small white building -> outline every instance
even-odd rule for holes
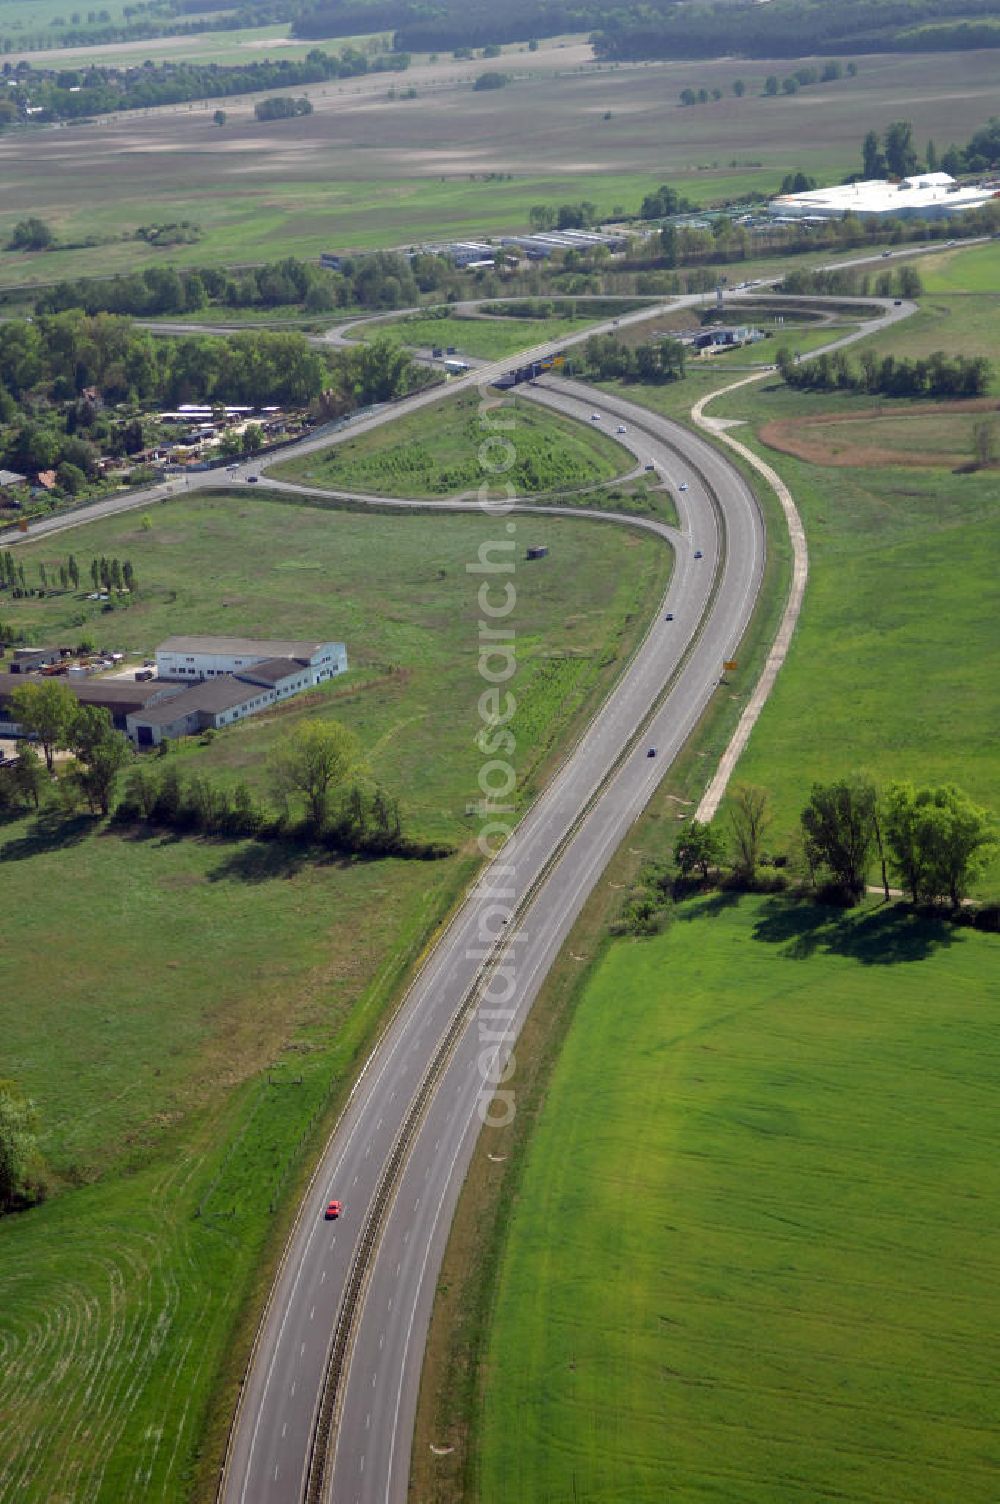
[[[256,640],[244,638],[216,636],[174,636],[167,639],[157,648],[155,656],[158,676],[163,679],[192,683],[232,675],[246,676],[248,672],[283,659],[288,671],[278,678],[298,678],[296,689],[311,687],[348,670],[346,649],[343,643],[308,640]]]

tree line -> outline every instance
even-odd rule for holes
[[[298,306],[306,313],[322,313],[354,307],[386,311],[418,303],[422,293],[461,286],[460,278],[446,258],[425,253],[409,259],[396,253],[380,252],[367,256],[343,259],[337,271],[292,257],[239,271],[207,267],[186,270],[161,265],[107,279],[89,278],[62,281],[36,295],[35,311],[44,315],[79,308],[91,315],[102,312],[145,318],[198,312],[206,308],[272,308]]]
[[[613,335],[591,336],[584,344],[582,352],[586,375],[592,379],[634,381],[655,384],[670,382],[682,379],[685,373],[685,348],[680,341],[670,338],[629,346]]]
[[[933,52],[945,47],[997,47],[1000,35],[987,24],[962,27],[964,23],[995,20],[995,0],[837,0],[790,0],[787,4],[721,7],[697,0],[685,5],[631,5],[602,18],[592,40],[596,58],[609,61],[718,57],[722,36],[727,52],[745,57],[790,58],[843,52],[847,47],[856,53],[895,51],[902,47]]]
[[[409,57],[399,52],[381,54],[373,59],[351,47],[337,55],[313,48],[302,61],[279,58],[236,65],[147,62],[137,68],[95,66],[82,70],[40,70],[22,62],[10,68],[3,102],[8,123],[32,107],[35,120],[69,120],[104,114],[289,87],[376,72],[402,72],[409,66]]]
[[[801,87],[840,80],[844,75],[845,70],[841,62],[831,60],[820,68],[810,65],[804,65],[782,80],[773,74],[767,76],[760,92],[764,97],[773,97],[781,93],[787,95],[796,94]],[[720,101],[723,97],[724,90],[718,86],[710,88],[703,86],[697,89],[688,86],[680,92],[679,99],[681,106],[686,107]],[[731,91],[736,98],[743,98],[747,92],[746,80],[736,78],[731,85]],[[846,72],[849,77],[857,76],[857,63],[849,62],[846,67]]]
[[[410,838],[404,833],[398,802],[380,786],[366,787],[360,744],[351,730],[332,720],[300,719],[272,751],[267,769],[271,800],[260,798],[242,781],[224,788],[196,772],[183,775],[168,757],[169,743],[160,745],[167,762],[136,756],[128,737],[114,729],[107,709],[79,703],[65,684],[55,678],[23,685],[9,693],[9,715],[38,743],[42,757],[29,740],[20,741],[15,762],[0,768],[0,809],[11,813],[40,808],[47,793],[68,813],[82,796],[95,816],[114,814],[119,823],[143,822],[186,832],[242,838],[281,839],[321,843],[336,850],[434,860],[452,853],[446,844]],[[71,751],[74,759],[56,781],[55,756],[60,751]],[[121,773],[129,769],[123,788],[116,799]]]
[[[837,390],[898,397],[923,397],[968,398],[982,396],[989,387],[991,372],[990,362],[982,357],[949,356],[939,351],[925,358],[903,358],[891,355],[880,356],[873,350],[864,350],[856,363],[851,361],[843,350],[823,353],[801,362],[783,346],[776,353],[776,366],[785,384],[797,390],[830,391]]]
[[[843,297],[854,296],[900,297],[915,298],[923,292],[923,280],[914,264],[905,264],[875,273],[847,268],[829,270],[800,268],[785,274],[778,290],[787,294]]]
[[[138,587],[132,560],[102,557],[92,559],[89,571],[94,591],[135,593]],[[55,563],[40,560],[37,567],[40,593],[45,594],[55,589],[77,591],[80,584],[80,567],[71,553],[66,560]],[[16,560],[12,550],[0,552],[0,588],[9,588],[15,597],[19,593],[30,593],[34,586],[28,587],[24,562]],[[0,642],[10,641],[9,634],[0,627]]]
[[[814,786],[800,817],[802,854],[809,885],[827,898],[851,906],[865,895],[872,867],[877,866],[881,887],[887,898],[894,878],[914,904],[960,908],[996,848],[993,815],[952,784],[919,786],[907,781],[893,781],[880,788],[868,778],[852,777]],[[739,880],[751,884],[765,859],[764,840],[771,822],[770,797],[765,789],[745,784],[734,789],[727,809],[727,831],[721,823],[691,821],[679,837],[673,853],[680,875],[705,880],[729,867]]]
[[[394,31],[393,47],[408,51],[458,50],[464,53],[497,45],[594,29],[608,13],[598,0],[506,0],[502,7],[485,0],[440,0],[431,8],[420,0],[325,0],[302,10],[292,21],[292,34],[305,38],[348,36],[375,30]],[[658,10],[666,0],[651,0]]]
[[[201,33],[208,31],[244,29],[287,21],[295,7],[292,0],[259,0],[222,13],[213,11],[201,16],[202,0],[136,0],[122,6],[122,21],[114,21],[107,8],[71,11],[68,17],[53,16],[46,29],[33,32],[20,30],[16,39],[10,34],[0,36],[0,52],[35,51],[57,48],[80,47]],[[194,13],[192,20],[177,19]]]

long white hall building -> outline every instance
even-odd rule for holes
[[[294,670],[295,689],[310,687],[347,670],[346,646],[342,643],[307,640],[260,640],[236,637],[179,635],[166,638],[155,651],[158,678],[190,683],[231,675],[242,675],[263,664],[284,661]]]

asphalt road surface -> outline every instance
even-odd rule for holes
[[[426,1325],[453,1208],[492,1095],[489,1077],[498,1073],[545,974],[605,865],[692,731],[749,619],[762,574],[765,534],[755,501],[739,474],[705,441],[645,410],[560,381],[534,390],[530,395],[586,422],[598,410],[602,421],[645,464],[652,461],[677,495],[680,532],[646,520],[638,524],[661,534],[675,548],[675,570],[652,627],[612,695],[442,936],[368,1064],[320,1165],[291,1241],[263,1324],[234,1430],[223,1491],[227,1504],[277,1504],[301,1498],[330,1343],[342,1297],[383,1170],[434,1052],[480,980],[484,959],[498,937],[503,948],[488,999],[471,1009],[422,1120],[389,1203],[357,1321],[331,1450],[327,1497],[340,1501],[402,1500],[406,1497],[410,1448]],[[496,539],[523,554],[516,513],[497,518]],[[488,575],[488,605],[502,601],[506,574]],[[341,1221],[325,1222],[322,1209],[331,1197],[345,1204]],[[486,1129],[478,1152],[486,1152],[502,1128]],[[470,738],[478,727],[476,704],[467,708]]]

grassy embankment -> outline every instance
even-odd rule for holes
[[[436,404],[431,420],[423,411],[341,443],[328,450],[275,466],[274,476],[307,484],[376,495],[431,498],[476,493],[489,476],[479,458],[479,450],[489,432],[481,422],[479,396],[473,391]],[[502,410],[505,422],[513,420],[514,428],[497,432],[517,451],[513,465],[495,480],[495,488],[510,483],[519,495],[558,495],[601,485],[635,469],[634,457],[606,435],[516,397],[508,399]]]
[[[308,714],[335,714],[360,735],[371,774],[402,799],[406,827],[458,843],[463,853],[441,863],[315,861],[277,846],[103,833],[88,820],[11,822],[0,839],[9,911],[18,915],[18,942],[3,952],[5,1068],[38,1103],[42,1145],[55,1193],[46,1205],[0,1224],[0,1320],[5,1346],[2,1499],[46,1503],[56,1497],[185,1499],[212,1493],[212,1468],[245,1351],[245,1314],[260,1297],[310,1153],[401,980],[470,874],[465,806],[477,796],[477,607],[465,566],[496,527],[482,517],[373,517],[267,500],[266,494],[163,504],[142,519],[108,521],[22,551],[27,562],[106,553],[133,558],[141,596],[128,611],[90,618],[91,604],[63,595],[4,608],[58,637],[83,628],[113,647],[146,650],[170,630],[343,635],[352,657],[351,675],[308,706]],[[546,528],[551,560],[517,571],[519,769],[528,787],[545,757],[608,685],[665,584],[666,551],[626,531],[553,520]],[[262,788],[267,749],[303,707],[292,707],[171,753],[183,772],[241,773]]]
[[[643,857],[664,857],[672,841],[672,808],[660,799],[634,832],[550,978],[518,1078],[521,1125],[489,1147],[510,1157],[498,1170],[481,1154],[460,1208],[442,1286],[422,1404],[422,1439],[458,1443],[458,1461],[415,1459],[428,1498],[540,1499],[575,1488],[591,1497],[785,1499],[988,1500],[998,1460],[984,1444],[981,1322],[989,1321],[1000,1254],[980,1214],[980,1191],[993,1172],[997,1144],[982,1129],[997,1073],[981,1020],[995,991],[992,939],[908,918],[900,908],[845,916],[779,899],[687,905],[668,934],[646,945],[601,942],[601,928]],[[788,840],[810,782],[860,765],[882,777],[953,778],[988,802],[996,790],[996,638],[987,604],[995,565],[991,476],[830,470],[778,458],[810,531],[812,576],[799,634],[739,772],[775,793],[774,847]],[[774,384],[737,393],[712,411],[762,421],[832,406],[880,421],[869,400],[792,394]],[[646,394],[650,403],[678,412],[688,383]],[[473,1249],[485,1276],[471,1280],[458,1256]],[[755,676],[741,669],[731,688],[742,698]],[[956,1205],[956,1182],[980,1188]],[[955,1291],[956,1264],[970,1276]]]
[[[454,346],[458,355],[493,360],[517,353],[540,343],[579,333],[593,319],[586,314],[586,304],[582,304],[580,318],[517,319],[512,317],[476,318],[453,315],[441,318],[413,316],[396,320],[382,320],[361,326],[356,332],[359,338],[368,341],[384,337],[411,348],[422,349]]]

